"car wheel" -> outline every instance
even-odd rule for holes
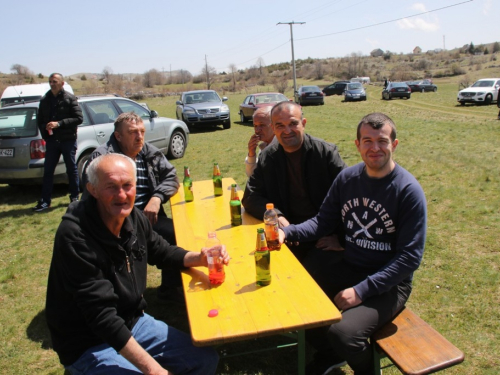
[[[243,123],[247,122],[248,121],[246,117],[244,116],[243,112],[240,112],[240,122]]]
[[[486,105],[490,105],[492,101],[492,97],[489,93],[485,98],[484,104]]]
[[[320,105],[324,105],[325,104],[324,101],[320,103]]]
[[[437,87],[434,87],[433,90],[433,92],[437,92]]]
[[[231,127],[231,121],[229,117],[228,119],[223,122],[223,128],[226,129],[230,129]]]
[[[178,130],[174,131],[170,139],[168,147],[168,157],[172,159],[177,159],[183,157],[184,155],[185,150],[186,146],[185,137],[184,135],[181,131]]]
[[[79,180],[80,189],[83,193],[85,187],[84,186],[83,177],[83,173],[90,158],[92,151],[90,151],[81,156],[77,164],[77,168]]]
[[[423,89],[422,87],[421,92],[424,93],[425,91],[424,87]]]
[[[461,101],[463,102],[460,102],[461,107],[462,106],[465,106],[465,102]]]

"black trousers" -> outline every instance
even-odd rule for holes
[[[320,352],[332,352],[338,358],[346,361],[355,372],[355,374],[373,374],[373,354],[369,339],[374,332],[393,318],[404,306],[411,292],[411,283],[401,283],[390,290],[380,295],[370,297],[357,306],[342,312],[342,320],[338,323],[325,327],[309,330],[305,333],[307,341]],[[342,260],[338,261],[338,257],[328,256],[327,252],[319,253],[317,249],[315,254],[311,254],[304,265],[311,275],[332,301],[337,293],[344,289],[352,287],[364,280],[369,274],[354,269]]]

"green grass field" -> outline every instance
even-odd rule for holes
[[[369,86],[367,102],[343,103],[340,96],[328,96],[324,106],[303,107],[307,133],[337,144],[346,164],[352,165],[360,161],[354,142],[357,123],[366,114],[376,111],[387,113],[395,121],[400,142],[395,155],[396,161],[415,175],[425,191],[428,203],[428,236],[423,263],[415,275],[413,293],[407,305],[465,353],[465,363],[442,372],[446,374],[498,374],[500,366],[499,351],[500,331],[500,250],[498,243],[500,228],[500,156],[499,151],[500,123],[497,119],[498,108],[494,106],[456,106],[457,82],[450,79],[436,80],[438,93],[413,93],[411,100],[382,101],[379,86]],[[64,371],[52,349],[44,321],[44,310],[46,282],[55,231],[68,203],[66,186],[56,186],[52,211],[43,213],[32,213],[31,208],[39,197],[39,187],[11,187],[0,184],[0,252],[0,332],[3,343],[0,349],[0,374],[63,374]],[[253,131],[252,124],[239,124],[238,107],[247,93],[227,94],[233,122],[231,129],[213,128],[193,130],[184,159],[172,161],[181,179],[184,164],[189,166],[194,181],[211,178],[213,162],[218,162],[224,176],[233,177],[243,189],[246,181],[244,166],[247,142]],[[297,366],[295,349],[291,348],[268,354],[251,355],[220,360],[219,374],[294,374]],[[187,331],[186,315],[178,309],[158,304],[154,288],[159,284],[159,270],[151,269],[146,299],[150,302],[149,313]],[[175,96],[143,100],[162,116],[175,117]],[[227,345],[221,351],[245,350],[281,341],[279,339],[268,339],[253,342]],[[398,374],[397,369],[384,370],[384,374]],[[490,72],[489,76],[500,76],[497,68]],[[347,366],[338,373],[352,374]],[[272,87],[262,88],[257,91],[275,91]]]

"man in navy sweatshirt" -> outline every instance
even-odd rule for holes
[[[423,190],[415,178],[393,160],[393,154],[398,144],[394,122],[387,116],[381,113],[373,113],[364,117],[358,125],[355,143],[363,162],[343,170],[333,183],[317,215],[301,224],[288,226],[280,230],[280,241],[295,242],[316,240],[342,223],[345,234],[345,249],[342,261],[334,264],[325,263],[318,252],[316,272],[312,275],[325,292],[342,312],[342,322],[309,332],[309,341],[318,351],[310,367],[311,373],[324,373],[331,368],[338,367],[346,360],[356,375],[373,374],[373,355],[368,339],[376,330],[389,321],[403,308],[411,292],[413,272],[419,267],[423,255],[426,233],[426,202]]]

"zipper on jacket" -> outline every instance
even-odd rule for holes
[[[128,273],[131,273],[131,267],[129,259],[129,257],[130,256],[126,255],[126,261],[127,269]]]

